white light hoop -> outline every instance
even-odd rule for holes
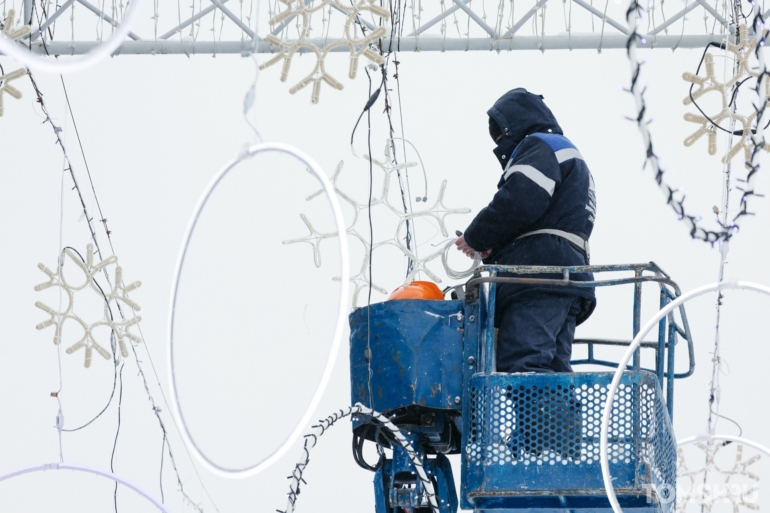
[[[255,144],[245,150],[218,172],[210,182],[199,199],[188,225],[177,262],[171,290],[168,330],[168,361],[169,381],[171,392],[170,396],[173,413],[178,422],[183,441],[202,465],[211,472],[222,477],[234,479],[250,477],[268,468],[285,454],[297,440],[310,420],[329,382],[347,322],[349,283],[349,259],[346,229],[340,206],[331,183],[318,164],[302,152],[288,145],[275,143]],[[244,468],[233,469],[220,466],[213,462],[198,448],[187,427],[178,400],[178,393],[175,380],[174,355],[174,316],[180,276],[191,237],[203,208],[214,190],[227,173],[244,160],[264,152],[276,152],[291,155],[303,163],[321,183],[332,209],[337,230],[340,254],[340,296],[336,324],[328,359],[318,386],[305,412],[286,439],[275,451],[258,463]]]
[[[138,15],[139,10],[144,0],[131,0],[130,5],[122,21],[108,41],[97,46],[87,54],[84,58],[66,62],[54,61],[52,56],[47,57],[37,56],[17,42],[12,41],[0,33],[0,53],[14,59],[28,68],[42,72],[57,74],[75,73],[92,67],[116,52],[123,43]]]
[[[622,377],[630,359],[642,340],[658,323],[662,319],[675,309],[694,298],[710,292],[728,289],[748,290],[762,293],[770,296],[770,287],[750,282],[738,281],[727,281],[729,282],[713,283],[697,288],[675,299],[659,311],[640,331],[634,339],[621,360],[615,373],[607,394],[607,399],[603,411],[600,438],[600,456],[602,475],[606,492],[614,513],[623,513],[616,496],[610,475],[608,455],[608,433],[613,401]],[[725,435],[720,435],[722,439],[737,441],[761,450],[759,444],[738,438]]]
[[[480,265],[482,260],[480,255],[478,252],[474,252],[474,258],[471,267],[465,271],[456,271],[451,268],[448,263],[448,252],[458,239],[450,239],[445,246],[441,256],[441,261],[447,275],[450,279],[462,279],[472,276],[476,268]]]
[[[42,471],[53,470],[69,470],[93,474],[110,479],[127,487],[133,490],[146,499],[164,513],[171,513],[169,509],[163,504],[137,485],[131,482],[126,480],[115,474],[92,467],[74,464],[64,463],[50,463],[41,465],[19,469],[5,474],[0,475],[0,482],[25,474]]]
[[[715,435],[701,434],[682,439],[676,442],[678,447],[698,442],[707,442],[718,441],[733,442],[750,447],[770,457],[770,449],[758,443],[742,437],[727,435],[713,434]]]

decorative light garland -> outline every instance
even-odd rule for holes
[[[694,476],[710,470],[726,476],[725,485],[729,484],[731,479],[736,476],[745,477],[758,483],[760,479],[757,475],[751,472],[748,467],[760,460],[761,455],[756,455],[746,460],[743,459],[743,450],[744,446],[753,448],[770,457],[770,450],[764,446],[741,437],[713,434],[715,435],[699,435],[686,438],[677,442],[678,447],[677,474],[678,479],[686,478],[694,485]],[[677,495],[677,506],[684,506],[691,502],[704,507],[707,512],[711,510],[714,505],[721,501],[728,501],[733,507],[734,511],[741,506],[758,511],[759,507],[754,501],[748,500],[748,494],[758,492],[759,484],[754,484],[750,489],[737,493],[712,493],[700,495],[696,497],[691,493],[685,496]],[[706,453],[705,463],[699,469],[691,471],[687,468],[682,450],[683,447],[692,444]],[[735,458],[731,469],[722,469],[715,463],[715,457],[719,449],[734,441],[737,446]],[[722,442],[716,446],[714,442]],[[687,499],[695,499],[691,501]]]
[[[174,416],[177,420],[180,433],[185,444],[195,457],[206,469],[219,476],[233,479],[253,476],[271,466],[287,452],[299,437],[313,414],[328,385],[347,323],[349,267],[348,240],[340,205],[331,183],[319,165],[304,153],[288,145],[273,143],[255,144],[246,149],[222,168],[211,180],[198,201],[188,224],[177,262],[171,288],[168,328],[168,368],[171,402]],[[259,154],[272,152],[283,153],[294,157],[307,167],[321,184],[330,204],[336,224],[339,243],[341,275],[340,292],[335,328],[331,346],[324,370],[319,383],[305,412],[287,437],[278,448],[258,463],[246,467],[234,469],[221,466],[215,463],[205,455],[194,441],[183,416],[179,402],[174,363],[174,331],[175,311],[181,273],[191,238],[201,213],[211,195],[221,181],[237,164]]]
[[[644,9],[636,0],[632,0],[626,12],[629,34],[627,41],[627,54],[631,67],[632,74],[629,92],[634,96],[637,114],[634,119],[642,136],[646,153],[644,167],[650,166],[655,173],[655,181],[664,193],[668,204],[682,221],[687,224],[691,238],[702,240],[713,245],[719,242],[727,242],[739,229],[738,222],[742,216],[753,214],[747,211],[749,197],[757,195],[754,190],[755,177],[759,169],[759,152],[765,145],[762,135],[766,102],[765,83],[767,72],[762,53],[767,32],[764,28],[764,22],[759,11],[759,6],[754,6],[757,12],[754,19],[754,29],[762,34],[755,48],[755,53],[758,59],[760,68],[756,91],[760,98],[759,105],[755,105],[756,113],[755,119],[756,133],[751,139],[754,145],[751,162],[747,164],[749,171],[741,200],[741,210],[728,225],[719,221],[719,231],[705,229],[700,225],[701,217],[688,214],[685,210],[684,203],[686,195],[680,188],[672,188],[663,179],[665,171],[661,167],[659,159],[653,149],[644,94],[645,89],[640,82],[641,62],[636,58],[637,42],[647,42],[637,31],[637,21]]]
[[[288,9],[270,18],[270,27],[298,16],[302,23],[299,37],[295,40],[287,41],[271,33],[264,38],[281,52],[258,68],[264,69],[284,60],[280,79],[283,83],[287,80],[293,57],[300,48],[311,50],[315,54],[316,63],[312,71],[304,78],[290,89],[289,93],[294,94],[313,83],[311,103],[315,104],[319,102],[321,83],[325,82],[337,90],[343,89],[343,85],[328,73],[325,68],[325,60],[329,52],[338,47],[347,46],[350,53],[349,78],[356,79],[359,60],[362,56],[377,64],[383,64],[384,59],[371,45],[387,33],[386,27],[377,27],[368,34],[358,38],[350,31],[355,31],[354,23],[358,23],[358,15],[366,10],[386,21],[390,16],[390,12],[371,0],[359,0],[351,5],[335,0],[325,0],[312,6],[303,0],[280,0]],[[308,40],[311,14],[324,8],[327,4],[342,12],[346,17],[344,25],[344,38],[326,45],[322,50]]]
[[[23,468],[0,475],[0,482],[22,475],[35,472],[57,470],[67,470],[93,474],[110,479],[127,487],[133,490],[146,499],[164,513],[171,513],[167,507],[138,485],[119,476],[110,472],[93,467],[61,462],[63,463],[52,463]]]
[[[454,214],[466,214],[472,211],[468,208],[449,209],[444,203],[447,181],[442,181],[436,201],[427,209],[417,212],[406,213],[389,202],[390,183],[394,172],[416,166],[415,162],[407,162],[396,165],[392,164],[390,139],[385,144],[385,158],[382,162],[367,155],[363,157],[382,170],[384,175],[379,197],[372,198],[371,207],[382,205],[399,218],[395,236],[372,243],[372,251],[384,246],[395,246],[414,264],[403,282],[407,284],[414,280],[418,273],[424,272],[433,280],[438,283],[442,282],[441,278],[427,266],[428,262],[441,258],[448,276],[453,279],[457,279],[458,273],[450,269],[445,261],[449,245],[457,239],[445,239],[437,244],[440,248],[427,255],[420,255],[416,249],[407,248],[401,235],[407,222],[420,217],[432,218],[436,223],[443,237],[450,237],[445,220],[447,216]],[[337,182],[343,169],[344,161],[340,161],[331,180],[336,195],[353,208],[353,218],[346,228],[347,235],[360,241],[364,247],[368,248],[369,242],[357,230],[355,226],[361,212],[369,208],[369,203],[360,203],[339,188]],[[313,248],[315,267],[320,267],[322,260],[320,246],[321,240],[336,237],[336,233],[319,233],[303,213],[299,216],[310,232],[304,237],[284,240],[282,244],[309,243]],[[360,267],[349,277],[354,288],[352,305],[357,308],[360,291],[370,286],[370,278],[367,274],[369,259],[369,252],[365,250]],[[386,295],[389,291],[376,283],[371,283],[371,288]],[[305,201],[310,201],[323,191],[318,191],[308,196]],[[427,177],[426,179],[426,192],[419,200],[427,203]],[[473,266],[478,265],[478,259]]]
[[[712,92],[720,92],[722,109],[716,115],[710,116],[688,113],[684,115],[684,120],[701,125],[698,129],[684,140],[684,145],[689,148],[704,135],[708,135],[708,154],[715,155],[717,151],[717,132],[715,126],[727,119],[734,119],[742,125],[740,139],[721,159],[722,163],[728,163],[743,149],[746,163],[751,160],[752,149],[755,145],[751,139],[752,127],[756,122],[757,110],[747,116],[731,111],[731,106],[735,99],[736,87],[752,77],[758,77],[760,73],[751,69],[749,61],[752,57],[757,56],[757,47],[762,37],[756,36],[749,42],[748,35],[748,25],[740,24],[737,28],[739,35],[739,44],[733,44],[729,40],[725,41],[727,51],[735,56],[737,67],[733,76],[723,83],[717,79],[712,55],[707,52],[704,58],[706,75],[702,76],[688,72],[683,73],[683,80],[697,86],[692,93],[683,99],[684,105],[691,105],[700,98]],[[766,87],[760,97],[760,102],[766,102],[770,96],[770,88]],[[770,152],[770,145],[764,144],[761,148]]]
[[[723,281],[702,286],[680,296],[658,311],[656,315],[645,324],[628,347],[626,352],[620,360],[612,381],[607,391],[607,398],[603,409],[600,436],[600,460],[603,480],[609,501],[614,513],[623,513],[615,493],[609,466],[608,446],[609,426],[612,415],[613,403],[623,375],[631,358],[640,345],[644,337],[651,331],[658,326],[659,321],[690,300],[710,292],[719,291],[729,289],[754,291],[770,296],[770,287],[755,283],[740,281]]]
[[[118,258],[113,255],[95,265],[93,247],[88,243],[85,262],[70,248],[65,248],[61,255],[55,273],[40,262],[37,267],[50,279],[34,287],[37,292],[53,287],[59,287],[67,296],[67,306],[63,311],[59,311],[39,301],[35,302],[36,307],[49,314],[50,318],[36,325],[36,329],[41,330],[55,325],[54,344],[60,345],[64,323],[69,320],[78,323],[83,329],[83,337],[65,350],[68,355],[82,348],[85,349],[85,367],[90,368],[93,350],[105,359],[110,360],[110,353],[97,342],[93,330],[101,326],[109,327],[119,345],[121,354],[125,358],[129,356],[126,346],[125,338],[139,344],[142,338],[128,331],[130,327],[141,321],[141,316],[136,316],[120,321],[114,321],[107,305],[112,301],[121,302],[129,306],[135,311],[141,310],[140,306],[128,297],[128,293],[140,287],[142,282],[138,281],[124,286],[122,276],[123,271],[121,266],[116,266],[114,284],[107,292],[95,281],[95,275],[110,265],[117,264]],[[103,319],[89,324],[74,313],[75,292],[89,288],[107,303],[103,309]],[[67,256],[83,273],[83,281],[78,285],[71,284],[66,279],[62,270]]]
[[[403,435],[398,427],[392,423],[388,417],[367,407],[360,403],[356,403],[356,405],[339,411],[319,421],[316,425],[312,426],[313,431],[305,436],[302,456],[289,477],[291,481],[286,510],[278,513],[293,513],[300,493],[300,485],[305,482],[303,475],[310,461],[310,452],[316,445],[320,437],[338,421],[344,418],[359,414],[370,417],[380,423],[387,429],[407,454],[416,471],[418,476],[424,487],[428,503],[433,513],[439,513],[439,510],[433,483],[426,473],[419,455],[415,452],[410,443]]]
[[[144,0],[131,0],[130,4],[121,24],[117,27],[109,40],[105,43],[99,44],[82,59],[62,61],[54,61],[49,57],[43,57],[37,56],[21,45],[17,44],[4,33],[0,38],[0,52],[14,59],[28,68],[38,71],[56,74],[64,74],[78,72],[92,67],[113,54],[117,51],[130,31]]]
[[[8,73],[0,75],[0,117],[4,115],[3,96],[3,92],[14,98],[19,99],[23,96],[20,91],[8,83],[27,74],[27,69],[21,68]],[[29,25],[24,25],[17,29],[13,30],[13,25],[15,18],[15,10],[12,9],[8,12],[2,32],[4,36],[12,41],[14,41],[29,34],[31,29]]]

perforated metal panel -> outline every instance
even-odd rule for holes
[[[464,458],[468,496],[499,495],[503,493],[533,495],[540,493],[574,496],[605,495],[600,470],[600,434],[602,414],[612,373],[587,373],[582,374],[522,375],[508,374],[478,375],[471,378],[471,399]],[[655,375],[645,373],[626,373],[614,399],[609,434],[609,451],[612,473],[618,493],[645,494],[650,484],[675,486],[675,439]]]

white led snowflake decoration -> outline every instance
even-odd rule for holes
[[[312,83],[313,87],[311,98],[311,102],[315,104],[319,101],[321,84],[325,82],[337,90],[343,89],[343,85],[328,73],[325,68],[325,60],[329,52],[338,47],[347,47],[350,54],[349,79],[356,79],[359,58],[363,56],[377,64],[385,62],[378,52],[369,46],[386,34],[387,29],[383,27],[376,28],[364,36],[356,37],[355,19],[363,12],[368,11],[384,20],[390,17],[389,11],[381,7],[372,0],[360,0],[348,4],[334,0],[324,0],[312,6],[304,0],[280,0],[288,8],[270,20],[271,27],[286,20],[296,17],[301,21],[300,36],[295,40],[284,40],[270,33],[264,40],[279,49],[279,53],[274,57],[260,66],[260,70],[284,60],[280,79],[283,83],[287,80],[293,57],[299,49],[310,50],[315,54],[316,63],[312,71],[304,78],[290,89],[290,93],[294,94]],[[330,4],[346,15],[343,38],[326,45],[322,50],[308,40],[312,13],[322,9]]]
[[[733,76],[723,83],[717,80],[713,57],[709,52],[705,56],[705,77],[688,72],[683,74],[683,79],[696,86],[691,95],[684,98],[683,103],[688,106],[708,93],[719,93],[721,97],[721,111],[708,117],[693,113],[685,113],[684,120],[701,125],[697,130],[684,140],[684,146],[691,146],[704,135],[708,135],[708,154],[715,155],[717,151],[717,124],[733,119],[742,126],[742,134],[738,140],[722,159],[722,163],[728,163],[743,149],[746,162],[750,162],[753,145],[750,137],[753,124],[756,118],[756,111],[746,115],[736,112],[731,112],[734,100],[735,87],[752,78],[758,78],[758,71],[752,69],[749,62],[756,49],[759,40],[758,36],[748,41],[748,28],[744,23],[738,26],[740,37],[737,45],[726,40],[727,49],[736,59],[736,68]],[[766,81],[766,87],[763,93],[765,102],[770,96],[770,81]],[[770,152],[770,144],[765,144],[763,149]]]
[[[3,94],[6,93],[12,97],[18,99],[22,98],[22,92],[9,84],[10,81],[20,78],[28,73],[25,68],[21,68],[6,74],[0,75],[0,117],[4,114],[3,98]],[[15,19],[15,12],[12,8],[8,13],[3,30],[3,35],[11,40],[16,40],[29,34],[31,30],[29,25],[24,25],[14,31],[13,27],[13,23]]]
[[[437,199],[433,205],[424,210],[408,213],[390,204],[388,200],[391,179],[394,172],[417,166],[415,163],[392,164],[390,141],[387,142],[384,161],[371,158],[372,163],[383,171],[384,176],[382,186],[379,190],[379,195],[372,198],[371,207],[384,206],[384,210],[398,216],[399,220],[395,233],[392,237],[376,241],[372,244],[371,253],[383,246],[394,246],[412,261],[412,268],[403,284],[407,284],[414,280],[418,273],[423,272],[437,283],[441,283],[442,279],[426,265],[439,258],[445,249],[449,234],[445,221],[446,217],[453,214],[466,214],[472,211],[468,208],[449,209],[444,203],[447,181],[442,182]],[[347,234],[351,237],[359,240],[365,249],[361,264],[357,271],[351,271],[351,281],[353,285],[353,307],[358,306],[358,297],[361,290],[369,287],[368,267],[369,263],[369,240],[355,229],[360,213],[369,208],[368,203],[359,203],[340,189],[337,183],[345,161],[340,161],[332,178],[334,189],[340,199],[348,203],[353,208],[353,219],[347,229]],[[420,217],[431,218],[437,225],[445,240],[435,245],[439,249],[427,255],[418,254],[412,249],[406,247],[402,233],[407,222]],[[320,268],[321,262],[320,244],[322,240],[337,237],[335,232],[325,233],[318,232],[304,214],[299,214],[309,231],[308,236],[283,241],[283,245],[302,242],[310,244],[313,248],[315,266]],[[371,283],[371,288],[383,294],[389,293],[385,288],[375,283]],[[308,201],[320,195],[322,190],[309,195],[306,199]],[[369,155],[363,155],[365,159],[370,160]],[[426,201],[428,197],[423,197],[419,200]]]
[[[63,251],[57,270],[53,272],[42,263],[38,264],[38,268],[49,277],[48,281],[35,286],[36,292],[57,286],[66,296],[66,306],[61,312],[39,301],[35,303],[36,307],[49,314],[50,318],[38,324],[36,328],[40,330],[55,325],[54,344],[59,345],[62,339],[62,331],[67,320],[80,324],[83,330],[83,336],[66,350],[66,354],[72,354],[82,348],[85,349],[85,367],[90,368],[93,350],[106,359],[110,359],[110,353],[95,339],[94,330],[102,326],[109,328],[114,336],[123,357],[128,357],[126,338],[138,344],[142,339],[129,331],[130,327],[141,321],[141,316],[133,316],[119,322],[111,318],[108,306],[110,302],[122,303],[139,312],[140,306],[128,297],[128,293],[141,286],[141,281],[136,281],[128,285],[123,286],[122,267],[116,266],[114,273],[114,284],[111,289],[105,289],[95,280],[95,276],[109,265],[117,264],[117,256],[112,256],[98,263],[93,263],[93,246],[88,244],[85,263],[74,250],[67,248]],[[75,293],[89,288],[105,301],[103,310],[103,318],[90,324],[74,313]],[[82,272],[82,282],[75,284],[69,283],[62,272],[66,258],[74,263]]]
[[[686,463],[682,447],[678,448],[677,469],[678,488],[686,491],[677,496],[678,508],[685,509],[688,504],[694,504],[703,507],[703,511],[710,512],[715,504],[728,504],[732,505],[734,513],[738,513],[741,506],[753,510],[760,510],[756,498],[759,488],[759,477],[748,468],[762,458],[760,454],[744,460],[743,452],[744,446],[738,443],[729,445],[736,448],[735,457],[731,468],[721,468],[715,461],[718,452],[728,446],[721,442],[699,442],[692,444],[705,452],[705,461],[696,470],[690,470]],[[723,482],[718,484],[703,484],[706,473],[712,476],[719,476]],[[743,478],[755,482],[749,486],[730,482],[734,478]],[[689,490],[686,489],[685,482],[689,482]]]

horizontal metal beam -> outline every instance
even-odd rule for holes
[[[555,50],[584,49],[595,50],[600,47],[604,50],[626,48],[627,37],[622,35],[604,35],[603,39],[599,34],[573,34],[572,36],[560,35],[539,37],[533,36],[517,36],[510,39],[494,41],[488,38],[449,38],[445,40],[439,37],[402,38],[398,41],[393,41],[394,46],[398,43],[400,51],[468,51]],[[172,54],[247,54],[251,52],[252,41],[198,41],[160,40],[156,41],[143,40],[139,41],[126,41],[116,53],[124,55],[131,54],[153,54],[157,55]],[[711,42],[720,43],[724,36],[716,35],[683,35],[645,36],[645,43],[638,42],[639,48],[702,48]],[[46,43],[49,55],[80,55],[86,53],[101,43],[90,41],[55,41]],[[263,40],[257,46],[257,53],[275,53],[275,49]],[[327,42],[325,38],[315,38],[307,40],[322,49]],[[42,42],[32,43],[32,50],[41,54],[45,54]],[[350,51],[345,47],[338,47],[331,51],[335,53],[346,53]],[[388,47],[391,43],[390,38],[382,38],[383,47]],[[298,53],[306,53],[302,49]]]

